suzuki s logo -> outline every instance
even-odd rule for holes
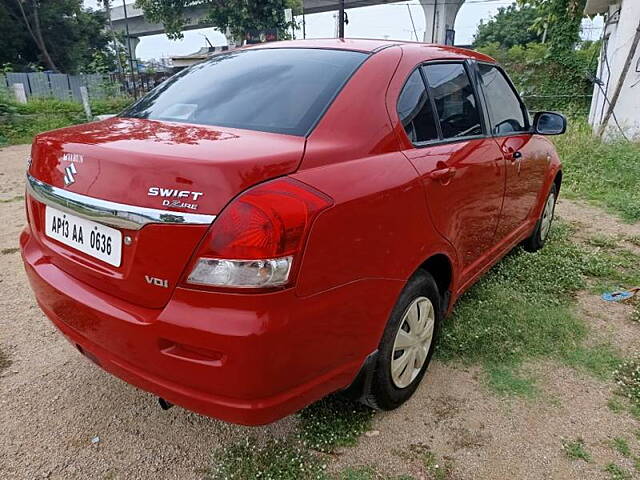
[[[160,287],[167,288],[169,287],[168,280],[165,280],[151,276],[145,275],[145,279],[148,284]]]
[[[65,186],[68,186],[74,183],[75,183],[75,176],[78,172],[77,171],[74,163],[72,163],[64,169],[64,180]]]

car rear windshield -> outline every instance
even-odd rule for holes
[[[367,57],[366,53],[342,50],[286,48],[288,49],[273,49],[242,50],[221,54],[178,73],[157,87],[127,110],[120,116],[186,123],[220,126],[303,136],[307,135],[346,82]]]

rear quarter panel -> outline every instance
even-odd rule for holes
[[[361,332],[360,343],[351,347],[368,354],[376,348],[390,312],[406,281],[430,255],[443,252],[450,257],[454,255],[451,246],[432,228],[422,187],[415,170],[400,150],[397,135],[388,113],[385,99],[388,86],[401,59],[401,49],[396,47],[377,53],[364,64],[347,85],[309,138],[301,169],[292,176],[333,197],[334,205],[320,214],[312,226],[300,268],[296,290],[298,296],[306,297],[349,284],[361,284],[370,300],[366,302],[359,301],[348,307],[368,311],[369,315],[351,315],[360,325],[354,325],[353,331]]]
[[[391,82],[405,63],[401,47],[391,47],[372,55],[353,76],[308,139],[301,167],[294,177],[333,197],[335,204],[317,218],[312,228],[305,252],[297,292],[304,296],[347,283],[368,278],[381,278],[406,280],[431,253],[452,253],[450,245],[432,228],[421,183],[414,168],[402,153],[397,130],[402,128],[395,114],[395,120],[389,115],[387,98],[391,95],[397,98],[399,92],[388,92]]]

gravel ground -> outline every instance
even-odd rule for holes
[[[3,369],[0,355],[0,478],[201,478],[216,448],[251,435],[259,439],[271,436],[282,438],[296,430],[296,417],[289,417],[267,427],[253,428],[233,426],[194,414],[177,407],[165,412],[159,409],[155,398],[106,374],[84,358],[61,337],[38,309],[28,286],[17,249],[18,236],[24,222],[23,205],[23,177],[28,146],[0,148],[0,245],[2,268],[0,272],[0,349],[11,363]],[[375,415],[373,428],[381,433],[374,436],[363,436],[356,447],[343,450],[329,463],[332,471],[351,465],[376,465],[386,472],[419,474],[401,453],[416,444],[426,445],[441,458],[448,457],[455,467],[450,478],[461,479],[555,478],[562,479],[608,478],[601,467],[612,460],[633,472],[632,462],[611,450],[611,438],[624,435],[631,440],[640,423],[626,415],[616,415],[606,407],[613,387],[550,363],[536,363],[527,367],[538,377],[544,379],[542,397],[531,400],[498,398],[485,391],[477,369],[459,369],[435,362],[414,398],[405,407],[393,412]],[[638,325],[630,325],[623,310],[613,312],[584,292],[577,308],[609,334],[624,351],[639,352]],[[562,200],[557,210],[566,219],[593,228],[595,218],[601,223],[605,213],[583,204]],[[595,462],[569,462],[561,448],[562,440],[582,437]],[[640,236],[640,227],[620,224],[607,216],[606,233]]]

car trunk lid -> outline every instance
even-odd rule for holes
[[[294,172],[300,163],[306,139],[296,136],[128,118],[115,118],[108,120],[55,131],[39,135],[34,142],[29,175],[42,186],[44,195],[29,195],[27,204],[31,228],[55,264],[61,269],[95,288],[142,306],[160,308],[166,304],[190,257],[207,230],[208,224],[234,196],[256,183]],[[56,193],[82,202],[105,205],[109,219],[97,217],[98,222],[118,228],[123,238],[121,264],[114,266],[70,247],[45,234],[45,204],[91,220],[97,219],[86,209],[68,210],[68,200],[61,203]],[[143,218],[156,215],[156,221],[147,219],[141,223],[113,220],[112,212],[117,209],[143,213]]]

